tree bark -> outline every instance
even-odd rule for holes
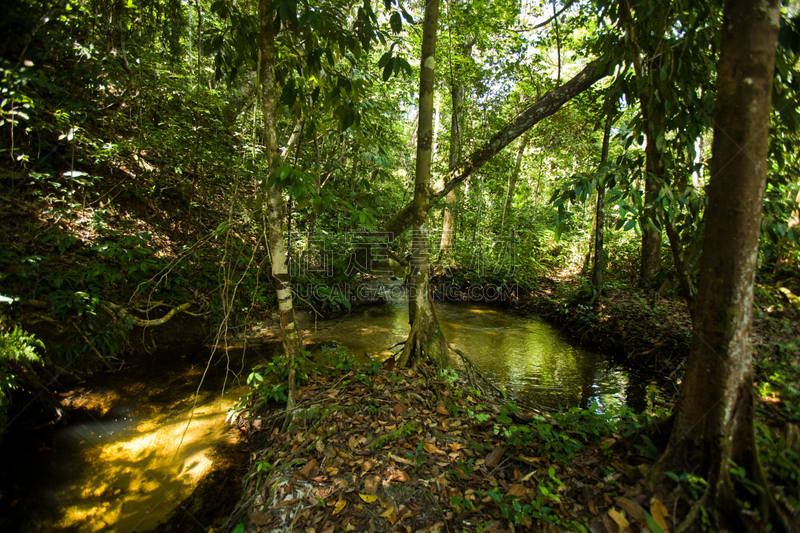
[[[506,146],[542,120],[554,114],[568,101],[608,75],[612,71],[603,59],[597,59],[589,64],[578,74],[562,86],[547,93],[539,100],[520,114],[482,146],[471,154],[460,164],[449,171],[447,183],[439,190],[431,193],[432,198],[441,199],[461,184],[475,171],[479,169]],[[414,210],[413,202],[404,207],[386,226],[385,231],[390,233],[395,238],[411,227]]]
[[[267,214],[269,225],[268,243],[272,270],[272,280],[276,290],[281,331],[284,354],[287,359],[288,373],[287,410],[294,408],[295,380],[295,368],[301,354],[302,343],[294,314],[290,279],[287,262],[283,220],[285,208],[282,187],[277,183],[266,191],[267,199]],[[268,164],[268,177],[275,173],[275,166],[279,161],[279,154],[277,138],[277,106],[275,68],[275,39],[271,0],[260,0],[259,5],[260,34],[259,47],[259,88],[264,124],[264,139],[266,160]]]
[[[451,170],[457,166],[461,152],[461,128],[460,123],[464,100],[465,90],[463,83],[459,80],[454,80],[451,92],[452,107],[450,131],[450,136],[449,159],[448,169]],[[443,213],[442,234],[440,242],[440,252],[443,252],[451,248],[454,240],[455,217],[453,209],[458,200],[458,192],[454,189],[447,194],[445,200],[446,205]]]
[[[663,162],[661,154],[656,145],[657,134],[652,131],[646,134],[646,169],[644,204],[644,209],[641,221],[642,232],[639,286],[643,288],[649,287],[661,269],[661,250],[662,234],[658,214],[660,210],[655,203],[660,190],[659,183],[657,177],[663,176]],[[646,121],[653,129],[659,131],[654,122]]]
[[[448,363],[447,347],[442,329],[435,312],[429,290],[429,238],[427,222],[430,199],[430,186],[433,137],[432,122],[436,39],[439,11],[439,0],[427,0],[424,17],[421,61],[418,132],[414,198],[413,205],[412,280],[410,299],[414,307],[410,333],[397,364],[402,367],[413,365],[424,357],[445,368]]]
[[[754,530],[757,526],[742,511],[743,507],[736,499],[749,501],[777,528],[787,532],[789,528],[767,486],[759,460],[754,432],[754,400],[752,358],[750,343],[753,293],[766,173],[773,73],[780,16],[778,0],[729,0],[725,2],[717,83],[711,168],[706,215],[706,238],[700,264],[700,277],[691,351],[676,410],[674,426],[663,466],[664,470],[697,472],[709,478],[704,507],[709,508],[714,529]],[[730,460],[746,469],[748,479],[760,485],[763,490],[755,496],[732,480]]]
[[[594,258],[592,274],[592,285],[596,294],[601,292],[604,281],[604,270],[605,266],[604,253],[605,195],[605,187],[604,180],[608,158],[611,127],[613,122],[614,110],[610,105],[604,125],[604,134],[602,143],[600,167],[597,186],[597,198],[595,216],[594,253]]]
[[[680,286],[685,296],[691,317],[694,317],[695,296],[695,292],[684,257],[683,247],[680,242],[680,237],[676,226],[674,220],[670,219],[668,213],[662,213],[664,225],[665,226],[673,257],[673,261]]]

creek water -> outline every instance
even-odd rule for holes
[[[19,461],[6,467],[0,516],[0,531],[141,532],[153,528],[188,495],[212,466],[215,446],[236,441],[236,430],[225,421],[228,409],[248,391],[243,382],[252,364],[270,359],[278,347],[247,349],[245,360],[240,352],[218,352],[195,403],[195,393],[206,366],[201,357],[182,356],[195,364],[182,363],[178,354],[168,365],[155,359],[123,377],[111,376],[105,385],[73,389],[70,398],[73,408],[85,408],[86,417],[21,444],[24,450],[7,449],[4,461],[12,461],[8,453],[18,453]],[[635,401],[645,408],[648,391],[647,382],[572,343],[552,327],[535,317],[521,316],[483,305],[440,303],[436,307],[449,343],[467,353],[482,373],[514,397],[522,397],[550,408],[596,404],[600,409]],[[358,356],[379,354],[408,335],[407,299],[395,296],[385,304],[356,311],[336,319],[317,321],[306,315],[302,321],[307,341],[344,345]]]
[[[617,408],[627,401],[634,409],[643,410],[651,405],[657,390],[645,377],[610,362],[603,356],[582,348],[557,329],[536,317],[515,314],[493,306],[470,303],[437,302],[436,309],[446,338],[451,345],[465,353],[485,377],[508,392],[510,396],[524,399],[550,409],[597,405],[597,409]],[[324,343],[334,341],[361,357],[366,352],[373,356],[386,355],[385,349],[406,339],[409,331],[407,298],[400,291],[390,290],[385,292],[389,300],[386,304],[351,313],[338,319],[318,322],[311,339]],[[457,357],[452,361],[457,367],[461,362]]]

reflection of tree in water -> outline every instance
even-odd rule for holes
[[[581,390],[579,407],[585,409],[590,406],[595,395],[595,383],[597,375],[599,356],[583,352],[575,358],[576,363],[580,377]]]
[[[630,372],[628,382],[625,390],[626,396],[626,403],[632,410],[638,413],[646,411],[648,407],[648,398],[647,389],[649,382],[643,375],[634,372]]]

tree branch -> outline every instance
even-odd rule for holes
[[[431,193],[432,199],[441,199],[462,183],[475,171],[479,169],[506,146],[542,120],[552,115],[571,99],[590,87],[599,80],[609,75],[611,70],[602,58],[591,62],[578,74],[559,88],[551,90],[535,103],[526,109],[498,132],[487,142],[448,173],[449,179],[440,190]],[[413,203],[409,203],[386,225],[386,230],[396,238],[411,226],[411,219],[413,211]]]

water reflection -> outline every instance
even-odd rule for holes
[[[628,372],[612,365],[602,356],[585,350],[569,341],[554,328],[538,318],[516,315],[484,305],[440,302],[436,307],[448,341],[470,357],[482,373],[516,397],[523,397],[550,408],[579,406],[586,407],[596,403],[603,409],[620,406],[630,394]],[[394,297],[386,305],[355,312],[339,319],[317,323],[317,331],[307,331],[312,339],[320,342],[333,340],[361,356],[365,351],[373,354],[405,339],[409,330],[406,299]]]

